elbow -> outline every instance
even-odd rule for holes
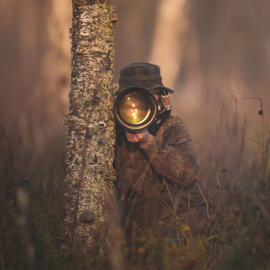
[[[189,169],[191,174],[194,175],[195,175],[195,177],[197,176],[198,172],[198,167],[196,159],[194,156],[188,155],[188,166],[187,166]]]
[[[198,172],[198,167],[195,159],[194,158],[192,159],[188,158],[178,172],[177,176],[179,183],[180,181],[182,185],[187,185],[191,183],[197,176]]]
[[[190,180],[193,181],[195,179],[198,173],[198,169],[195,167],[188,167],[190,168],[185,168],[182,170],[181,170],[177,176],[177,178],[181,179],[185,179],[184,183],[185,182]]]

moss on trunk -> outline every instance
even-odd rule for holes
[[[117,88],[113,83],[114,63],[114,29],[117,18],[114,8],[108,1],[78,1],[73,1],[73,22],[70,31],[72,42],[72,63],[71,86],[69,95],[70,103],[69,113],[65,122],[68,127],[67,134],[67,143],[65,155],[66,171],[66,216],[65,223],[70,239],[83,243],[86,249],[96,252],[99,258],[103,257],[108,243],[108,228],[111,210],[113,206],[113,181],[115,177],[113,166],[115,137],[115,127],[113,109],[114,99]]]

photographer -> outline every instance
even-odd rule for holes
[[[207,206],[202,196],[203,188],[201,184],[197,179],[198,168],[194,150],[191,143],[191,139],[185,124],[181,119],[170,115],[171,109],[168,98],[174,91],[164,86],[161,79],[159,66],[146,63],[134,63],[121,70],[119,85],[119,94],[124,88],[137,87],[142,87],[153,94],[158,104],[158,113],[154,122],[147,128],[135,131],[127,129],[117,124],[117,136],[115,165],[117,173],[116,183],[120,210],[122,215],[122,224],[128,241],[132,241],[138,250],[141,235],[148,235],[163,242],[175,237],[181,223],[187,225],[191,230],[186,227],[185,234],[179,237],[185,241],[186,236],[196,233],[204,226],[207,213]]]

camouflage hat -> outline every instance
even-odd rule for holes
[[[151,64],[149,63],[139,62],[137,63],[133,63],[125,67],[120,71],[119,88],[120,91],[124,90],[125,88],[129,88],[133,86],[137,86],[145,88],[150,91],[153,89],[158,88],[162,88],[166,90],[170,93],[174,93],[174,91],[169,88],[165,87],[162,82],[162,78],[160,74],[160,67],[156,65]]]

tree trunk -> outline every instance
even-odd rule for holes
[[[73,0],[73,21],[71,30],[72,48],[72,63],[71,86],[69,95],[70,103],[69,113],[65,122],[68,126],[67,135],[67,143],[65,155],[66,169],[66,216],[65,222],[69,238],[73,241],[78,241],[84,245],[84,251],[91,251],[91,255],[100,260],[104,259],[107,245],[109,244],[108,227],[110,220],[110,215],[113,205],[113,181],[115,177],[113,167],[115,136],[115,128],[113,108],[116,87],[113,83],[114,65],[114,29],[117,18],[114,8],[109,1]]]
[[[175,88],[177,77],[178,76],[181,64],[183,48],[185,40],[185,36],[188,23],[186,16],[185,8],[186,2],[185,0],[161,0],[158,7],[157,12],[156,24],[154,34],[152,45],[151,53],[149,58],[149,62],[155,64],[159,65],[161,68],[163,83],[167,86],[173,89]]]

